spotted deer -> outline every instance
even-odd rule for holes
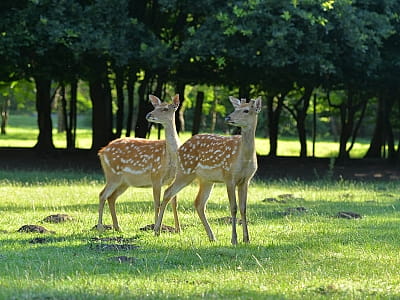
[[[227,124],[241,128],[241,135],[229,136],[223,136],[211,134],[203,134],[195,135],[183,144],[178,151],[178,162],[176,178],[172,184],[165,191],[157,221],[154,228],[155,234],[159,235],[163,216],[167,203],[182,189],[195,179],[199,180],[199,190],[195,202],[195,207],[208,235],[210,241],[215,241],[215,237],[206,218],[205,212],[206,204],[214,184],[220,182],[225,183],[228,195],[232,220],[232,235],[231,240],[232,244],[237,244],[236,219],[237,210],[236,191],[237,187],[243,231],[243,242],[249,242],[246,213],[248,186],[250,181],[257,169],[257,161],[255,149],[255,133],[257,122],[257,116],[261,109],[261,97],[246,103],[245,99],[240,100],[233,97],[229,98],[235,109],[225,120]]]
[[[107,200],[112,218],[114,230],[119,231],[121,230],[116,216],[115,203],[117,199],[129,186],[140,187],[148,187],[152,186],[153,190],[154,210],[154,219],[156,223],[159,211],[161,190],[163,185],[169,184],[173,181],[176,171],[177,155],[177,151],[180,145],[175,125],[175,112],[179,105],[179,95],[174,95],[172,104],[163,103],[156,96],[150,95],[149,98],[155,109],[147,114],[146,119],[150,122],[162,124],[165,130],[165,140],[151,140],[136,138],[122,138],[111,141],[108,145],[101,149],[98,153],[106,180],[106,184],[99,196],[99,216],[97,228],[100,231],[104,230],[103,222],[102,218],[105,201]],[[180,228],[177,211],[176,197],[172,201],[172,205],[175,223],[175,230],[179,232]]]

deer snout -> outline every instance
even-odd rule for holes
[[[152,113],[150,111],[146,116],[146,118],[148,121],[152,119],[153,119]]]
[[[234,120],[232,120],[231,116],[227,116],[225,119],[225,123],[232,124],[234,123]]]

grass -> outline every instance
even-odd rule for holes
[[[36,144],[36,140],[38,135],[38,130],[36,124],[36,120],[34,115],[11,115],[7,131],[7,135],[0,135],[0,147],[32,147]],[[299,156],[300,144],[296,138],[280,138],[278,142],[278,156]],[[339,147],[338,143],[328,140],[320,140],[316,142],[315,157],[337,157]],[[91,146],[91,130],[78,125],[76,148],[89,149]],[[354,145],[350,154],[351,158],[360,158],[364,156],[368,149],[369,145],[369,141],[365,140],[361,140]],[[267,155],[269,152],[269,143],[268,138],[256,137],[256,150],[259,155]],[[53,137],[54,145],[58,148],[66,148],[66,142],[65,133],[58,133],[56,129],[53,129]],[[181,143],[190,138],[191,133],[185,132],[180,135]],[[308,149],[308,156],[312,156],[312,144],[310,140],[307,145]],[[157,131],[152,129],[151,139],[157,139]],[[162,132],[162,138],[165,134]]]
[[[106,238],[123,236],[140,248],[130,250],[108,251],[95,248],[101,242],[90,240],[100,235],[91,229],[97,221],[97,196],[103,185],[102,174],[88,174],[70,171],[54,172],[0,170],[1,211],[0,226],[0,299],[186,299],[249,299],[391,299],[400,297],[399,254],[400,217],[399,182],[375,182],[321,181],[309,182],[284,180],[268,182],[254,181],[250,187],[248,209],[251,244],[230,245],[230,226],[217,219],[229,215],[226,194],[223,185],[217,185],[212,194],[207,209],[208,217],[218,241],[209,243],[202,225],[195,212],[192,203],[198,187],[194,183],[179,193],[179,210],[183,231],[180,235],[165,233],[156,238],[151,232],[142,232],[139,228],[153,222],[152,197],[151,189],[131,188],[117,200],[117,211],[124,233],[106,232],[99,237]],[[50,234],[19,233],[15,231],[24,224],[39,224],[57,233]],[[42,223],[42,219],[54,213],[65,213],[73,217],[73,221],[57,224]],[[347,220],[334,217],[338,211],[352,211],[363,215],[362,219]],[[132,263],[120,263],[111,259],[117,256],[135,257]],[[308,211],[286,214],[287,208],[304,207]],[[47,237],[48,243],[32,244],[31,240],[38,237]],[[165,224],[173,225],[171,209],[166,212]],[[108,209],[105,209],[105,223],[111,223]],[[237,230],[241,238],[241,226]]]

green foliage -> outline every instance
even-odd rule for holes
[[[34,103],[35,95],[35,91],[33,83],[28,81],[22,80],[17,81],[7,82],[0,82],[0,90],[1,96],[9,100],[10,104],[10,110],[29,111],[35,111],[35,101]]]
[[[116,69],[122,70],[125,83],[130,72],[142,74],[138,79],[146,93],[162,90],[162,86],[168,84],[170,89],[180,84],[191,85],[195,89],[206,85],[225,89],[221,96],[207,96],[205,100],[225,98],[226,91],[251,97],[260,95],[273,97],[309,87],[345,94],[340,103],[346,106],[349,95],[357,94],[359,99],[366,99],[375,106],[376,97],[395,98],[398,93],[400,66],[399,56],[400,6],[397,0],[374,1],[326,0],[267,0],[225,1],[213,0],[191,1],[161,1],[96,0],[92,1],[70,0],[10,1],[6,0],[0,6],[0,82],[13,82],[39,76],[58,82],[68,83],[74,80],[91,80],[97,77],[108,80]],[[18,89],[19,84],[13,91],[14,107],[33,110],[33,103],[21,101],[27,91]],[[81,112],[92,108],[87,98],[81,93],[78,97]],[[327,102],[320,101],[320,109],[334,117],[338,112],[328,108]],[[208,113],[213,106],[212,100],[205,103],[204,114]],[[266,117],[261,117],[261,131],[266,132]],[[283,116],[284,127],[288,121],[294,126],[293,117]],[[216,106],[218,113],[224,114],[225,103]],[[367,118],[374,119],[376,112],[367,110]],[[394,125],[397,121],[393,112],[390,119]],[[287,106],[292,106],[294,98],[289,97]],[[144,78],[149,79],[149,83],[143,82]]]

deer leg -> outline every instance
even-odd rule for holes
[[[118,220],[116,215],[115,204],[116,200],[121,194],[125,192],[128,187],[128,186],[123,184],[118,187],[108,199],[107,199],[111,215],[113,223],[113,226],[114,230],[118,231],[122,231],[118,223]]]
[[[227,191],[230,204],[231,215],[232,221],[232,232],[231,243],[234,245],[238,244],[237,243],[237,238],[236,225],[237,221],[236,219],[237,211],[237,207],[235,189],[235,185],[232,183],[227,183]]]
[[[200,218],[202,222],[208,236],[211,242],[216,240],[211,228],[207,220],[205,213],[206,204],[209,197],[214,184],[209,182],[200,182],[200,188],[197,196],[195,202],[195,207]]]
[[[105,202],[114,192],[116,190],[117,186],[112,184],[106,184],[106,185],[99,195],[99,202],[98,215],[99,215],[98,219],[98,223],[96,227],[98,231],[104,231],[103,220],[103,214]]]
[[[153,184],[153,191],[154,209],[154,225],[157,221],[160,207],[161,187],[161,183],[159,182],[155,183],[154,181]]]
[[[245,182],[238,186],[239,207],[240,211],[242,224],[243,232],[243,242],[248,243],[250,242],[249,237],[247,223],[246,211],[247,209],[247,200],[248,186],[248,182]]]
[[[168,203],[171,199],[173,197],[182,189],[193,181],[195,177],[194,175],[178,174],[174,182],[165,190],[162,203],[161,203],[159,212],[158,219],[154,227],[155,235],[159,235],[160,233],[160,229],[165,209]]]
[[[177,210],[178,205],[177,201],[177,197],[175,196],[174,196],[171,201],[171,205],[173,210],[174,218],[175,228],[175,232],[179,233],[181,229],[180,226]]]

